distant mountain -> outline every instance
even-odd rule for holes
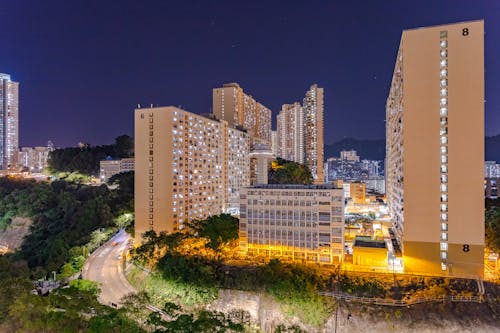
[[[342,150],[356,150],[358,154],[362,159],[379,160],[383,160],[385,157],[385,139],[369,140],[360,140],[352,138],[346,138],[332,144],[324,146],[324,155],[325,159],[332,157],[339,157]],[[485,160],[497,161],[497,163],[500,163],[500,134],[495,136],[485,138]]]
[[[377,160],[383,160],[385,157],[385,139],[369,140],[360,140],[352,138],[346,138],[335,143],[328,145],[324,145],[324,155],[325,159],[332,157],[339,157],[342,150],[356,150],[358,154],[362,159]]]
[[[485,138],[485,160],[492,161],[497,161],[497,163],[500,163],[500,134],[495,136]]]

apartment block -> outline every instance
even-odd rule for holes
[[[134,171],[135,167],[134,158],[130,158],[116,159],[109,158],[100,161],[100,177],[101,181],[105,182],[114,175],[125,172]]]
[[[230,128],[244,128],[247,132],[250,139],[251,148],[256,144],[263,144],[271,148],[271,110],[255,100],[252,96],[246,94],[240,86],[236,83],[224,84],[222,88],[213,88],[213,113],[217,119],[225,120]]]
[[[484,249],[484,21],[472,21],[403,31],[386,108],[386,188],[388,204],[396,233],[402,245],[405,270],[409,272],[428,273],[447,275],[483,275]]]
[[[239,192],[241,187],[249,185],[249,138],[246,132],[230,127],[226,121],[213,119],[170,106],[168,107],[135,109],[135,223],[137,240],[147,230],[174,232],[182,230],[187,222],[226,212],[239,211]]]
[[[22,147],[18,154],[18,162],[19,166],[25,168],[30,172],[38,173],[43,171],[47,166],[48,157],[51,150],[50,147],[37,146],[39,147]]]
[[[304,164],[305,147],[304,146],[304,116],[303,109],[299,102],[291,104],[284,104],[281,111],[277,116],[277,128],[278,154],[281,158],[299,163]]]
[[[304,160],[305,165],[308,166],[312,173],[315,183],[319,184],[324,183],[324,174],[323,170],[324,154],[323,130],[324,94],[323,88],[320,88],[314,83],[306,93],[305,97],[303,100],[304,124],[304,145],[305,149]]]
[[[19,106],[18,101],[19,83],[11,80],[11,75],[0,73],[0,170],[11,169],[17,167],[18,163],[19,139],[19,130],[18,126],[19,118]]]
[[[240,207],[241,211],[239,228],[240,248],[251,256],[261,256],[286,260],[327,264],[339,264],[342,259],[344,239],[344,207],[343,190],[329,185],[258,185],[241,190]]]

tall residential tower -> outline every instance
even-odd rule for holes
[[[216,118],[227,121],[228,125],[233,128],[238,127],[244,128],[248,132],[252,149],[257,144],[264,144],[271,149],[271,110],[255,100],[252,96],[245,94],[242,88],[236,83],[224,84],[222,88],[213,88],[213,112]]]
[[[18,99],[19,83],[12,81],[10,75],[0,73],[0,169],[8,169],[17,166],[19,145],[18,138],[18,115],[19,117]]]
[[[388,203],[397,235],[401,242],[406,271],[458,275],[482,275],[484,258],[484,84],[484,21],[473,21],[454,24],[408,30],[403,31],[386,108],[386,187]]]
[[[239,212],[239,189],[250,185],[249,176],[249,141],[247,133],[230,127],[226,121],[219,121],[174,107],[160,107],[135,109],[135,220],[136,238],[140,239],[141,235],[148,230],[174,232],[182,229],[186,223],[194,219],[202,219],[215,214]]]
[[[314,182],[319,184],[324,183],[323,160],[324,160],[323,133],[324,92],[323,88],[320,88],[314,83],[306,93],[304,100],[303,98],[304,126],[304,142],[305,152],[304,161],[311,171],[314,178]]]

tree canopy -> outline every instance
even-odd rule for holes
[[[133,139],[127,135],[121,135],[116,138],[114,144],[97,146],[84,145],[83,147],[73,147],[56,149],[49,153],[48,166],[49,171],[53,173],[62,172],[77,172],[86,175],[97,175],[100,167],[99,162],[109,156],[116,158],[132,157],[133,153]]]
[[[304,184],[302,185],[312,184],[313,180],[312,175],[310,171],[306,166],[296,162],[290,161],[285,160],[280,158],[277,158],[268,173],[268,183],[271,184]]]

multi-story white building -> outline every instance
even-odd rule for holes
[[[339,264],[342,260],[344,241],[344,207],[343,190],[335,188],[331,185],[259,185],[242,189],[240,197],[240,248],[252,256],[261,255],[267,257],[288,260],[313,262],[323,264]]]
[[[485,161],[485,178],[500,178],[500,164],[497,164],[496,161]]]
[[[19,166],[26,168],[31,172],[38,173],[43,171],[47,167],[47,163],[49,154],[52,149],[51,147],[44,147],[40,146],[38,147],[22,147],[18,154],[18,162]]]
[[[101,181],[105,182],[114,175],[125,172],[134,171],[135,167],[134,158],[130,158],[116,159],[109,158],[100,161],[100,177]]]
[[[249,138],[246,132],[230,127],[226,121],[209,118],[174,107],[158,107],[135,109],[135,220],[136,235],[138,239],[147,230],[174,232],[182,229],[187,222],[226,212],[239,212],[239,189],[249,185]]]
[[[19,120],[19,106],[18,101],[19,83],[12,81],[10,75],[6,74],[0,73],[0,170],[7,169],[16,168],[18,164],[19,138],[18,122]]]
[[[402,243],[405,271],[458,275],[483,275],[484,255],[484,47],[484,21],[468,22],[403,31],[386,108],[386,188],[388,205],[397,235]]]

